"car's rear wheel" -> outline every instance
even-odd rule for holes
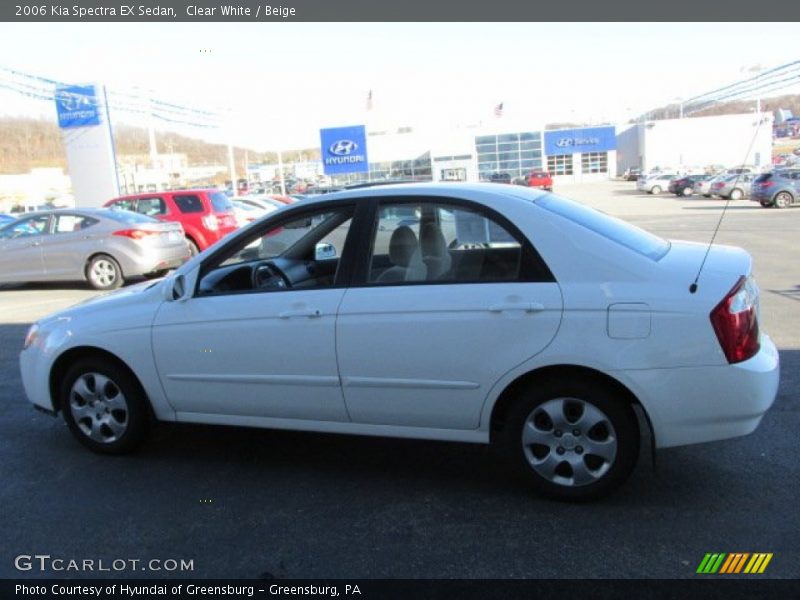
[[[92,258],[86,269],[86,277],[92,287],[99,290],[109,290],[119,288],[123,282],[123,276],[121,268],[118,262],[110,256],[106,255],[99,255]]]
[[[190,250],[190,256],[192,257],[196,256],[199,252],[199,248],[195,242],[190,238],[187,237],[186,240]]]
[[[73,435],[83,444],[95,452],[111,454],[120,454],[132,451],[142,443],[148,430],[149,420],[146,400],[138,385],[127,371],[108,359],[97,357],[80,360],[67,371],[60,388],[60,404],[65,421]]]
[[[640,435],[636,416],[626,399],[617,397],[601,386],[589,383],[552,381],[532,388],[521,396],[510,410],[505,429],[506,444],[514,462],[538,492],[554,499],[575,501],[590,500],[609,493],[627,479],[636,464],[639,455]]]
[[[778,208],[786,208],[792,204],[792,196],[787,192],[779,192],[775,197],[774,201],[774,205]]]
[[[656,194],[660,194],[662,190],[659,186],[655,186],[651,188],[650,192],[655,195]]]
[[[687,186],[683,189],[682,194],[684,196],[691,196],[693,193],[693,188],[689,186]]]
[[[743,196],[743,191],[737,188],[731,191],[730,195],[730,199],[736,201],[736,200],[740,200]]]

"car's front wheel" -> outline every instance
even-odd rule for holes
[[[733,190],[732,190],[730,194],[730,199],[736,201],[736,200],[740,200],[743,196],[744,195],[743,191],[737,188]]]
[[[569,383],[552,381],[532,388],[515,403],[509,413],[505,430],[507,446],[514,462],[538,492],[555,499],[575,501],[590,500],[609,493],[627,479],[636,464],[639,455],[640,435],[636,415],[626,400],[597,385],[578,382]]]
[[[60,404],[65,421],[73,434],[81,443],[97,453],[120,454],[132,451],[143,442],[149,426],[149,417],[146,400],[138,385],[129,373],[114,362],[101,357],[84,359],[77,362],[68,370],[61,383],[60,394]]]
[[[656,195],[661,193],[662,189],[658,186],[655,186],[651,188],[650,193]]]

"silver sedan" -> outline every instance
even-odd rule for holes
[[[88,281],[95,289],[108,290],[121,286],[125,278],[140,276],[158,276],[188,260],[190,253],[180,223],[160,222],[150,217],[122,210],[84,208],[86,209],[61,209],[32,213],[0,228],[0,282],[57,281]]]
[[[753,180],[755,176],[748,173],[742,173],[738,174],[732,174],[712,184],[710,191],[711,195],[719,197],[724,199],[739,200],[750,195]]]

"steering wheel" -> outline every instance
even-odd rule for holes
[[[286,289],[291,287],[291,283],[287,276],[278,268],[273,264],[267,262],[263,262],[254,266],[252,276],[253,289],[263,290],[276,289]]]

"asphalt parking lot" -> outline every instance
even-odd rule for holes
[[[800,541],[797,535],[797,507],[800,478],[797,441],[800,428],[800,265],[795,258],[800,222],[800,209],[768,210],[748,201],[737,201],[728,209],[716,242],[743,246],[754,256],[757,279],[762,291],[762,323],[781,351],[782,373],[778,399],[758,430],[747,438],[660,451],[655,472],[645,455],[627,485],[603,502],[585,505],[560,504],[535,497],[508,473],[498,455],[490,448],[473,445],[209,427],[160,427],[142,453],[124,457],[93,456],[74,441],[61,421],[33,411],[24,397],[16,360],[27,325],[40,316],[95,294],[79,285],[48,284],[0,286],[0,524],[5,537],[0,554],[0,577],[63,576],[65,572],[20,572],[13,567],[16,555],[45,554],[65,559],[192,560],[193,571],[84,572],[83,576],[181,577],[410,578],[695,577],[695,570],[706,552],[774,552],[767,577],[800,578]],[[635,183],[605,182],[561,187],[556,190],[667,237],[708,241],[719,219],[723,201],[649,196],[635,192]]]

